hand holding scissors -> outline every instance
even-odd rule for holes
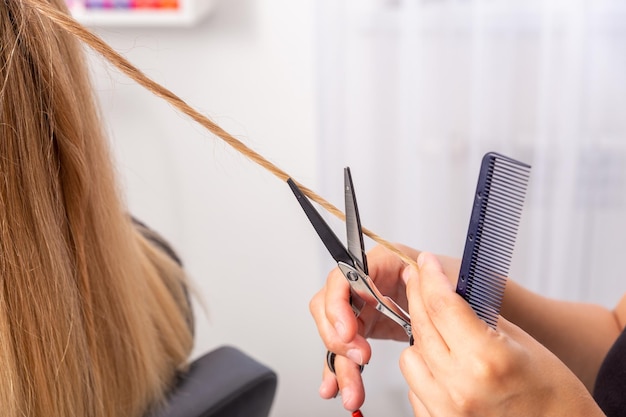
[[[344,174],[346,223],[348,248],[344,246],[306,197],[291,179],[288,182],[307,216],[326,247],[337,263],[340,270],[350,287],[350,300],[354,314],[358,317],[365,306],[369,305],[386,317],[403,329],[408,339],[412,342],[412,332],[409,316],[394,300],[386,296],[378,289],[369,275],[367,258],[365,253],[361,225],[350,170],[346,167]],[[336,355],[329,349],[327,356],[328,368],[334,373]],[[400,262],[397,269],[400,271],[403,266]],[[344,404],[348,408],[354,408],[346,405],[344,397]]]

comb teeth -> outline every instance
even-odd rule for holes
[[[497,153],[487,153],[483,158],[474,200],[456,292],[465,299],[480,318],[493,328],[496,326],[513,252],[530,173],[530,166]]]

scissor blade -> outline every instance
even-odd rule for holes
[[[336,262],[342,262],[352,266],[354,263],[348,252],[332,230],[313,206],[307,197],[302,192],[292,179],[290,177],[287,182],[314,228],[324,244]]]
[[[359,264],[363,272],[368,275],[367,261],[364,246],[362,230],[354,188],[351,175],[350,168],[346,167],[344,170],[344,188],[345,198],[346,224],[348,244],[348,251]]]

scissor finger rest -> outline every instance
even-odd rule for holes
[[[327,351],[326,359],[329,370],[334,374],[335,374],[335,368],[334,361],[335,363],[336,354],[330,351]],[[364,365],[360,364],[357,364],[359,367],[361,374],[364,368]]]

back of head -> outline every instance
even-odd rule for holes
[[[118,196],[111,163],[79,44],[72,36],[57,27],[32,4],[48,2],[64,10],[64,0],[9,0],[0,4],[0,362],[0,408],[4,416],[137,416],[162,398],[176,370],[184,361],[191,347],[191,335],[187,324],[180,269],[164,255],[152,248],[134,229]]]

